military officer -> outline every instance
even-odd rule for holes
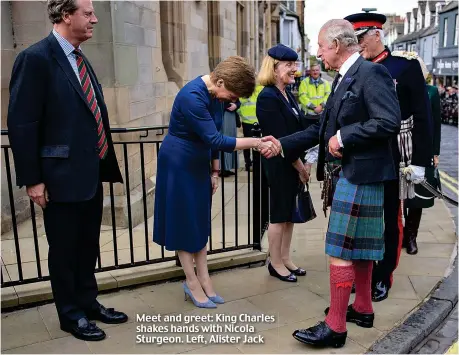
[[[386,20],[386,16],[376,13],[359,13],[350,15],[344,18],[352,23],[361,48],[360,54],[366,59],[383,65],[387,68],[395,83],[401,111],[402,126],[398,139],[392,139],[392,153],[396,166],[408,168],[415,181],[421,181],[424,177],[426,168],[432,164],[432,124],[428,106],[429,101],[422,71],[419,63],[416,57],[403,52],[393,56],[390,51],[383,43],[384,34],[382,27]],[[392,275],[398,264],[403,240],[402,210],[400,201],[399,178],[391,181],[386,181],[384,187],[384,198],[385,248],[384,259],[373,269],[372,292],[372,300],[376,302],[386,299],[392,284]]]

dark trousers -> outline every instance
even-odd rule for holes
[[[244,137],[253,137],[253,133],[252,130],[254,125],[242,122],[243,133]],[[243,152],[246,169],[247,168],[251,166],[252,166],[251,149],[245,149]]]
[[[391,180],[384,183],[384,229],[385,251],[383,260],[379,261],[377,265],[373,270],[373,284],[382,281],[391,286],[392,279],[392,275],[397,266],[400,255],[401,245],[401,231],[399,227],[400,210],[399,187],[399,180]]]
[[[87,201],[72,203],[60,203],[50,201],[44,211],[44,224],[49,245],[48,264],[53,294],[59,318],[61,323],[75,321],[85,316],[84,310],[90,309],[98,304],[96,300],[98,290],[94,271],[99,252],[99,242],[103,203],[103,191],[101,183],[95,196]]]
[[[414,239],[415,237],[416,239],[418,232],[422,215],[422,208],[404,208],[405,224],[406,236],[404,237],[410,237],[407,235],[411,235]]]

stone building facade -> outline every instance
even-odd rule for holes
[[[167,125],[174,98],[179,89],[193,78],[210,72],[221,59],[237,54],[245,57],[257,70],[268,48],[278,42],[279,1],[93,1],[95,12],[99,22],[94,31],[94,37],[81,47],[90,60],[103,87],[112,127],[131,127]],[[46,1],[1,1],[1,127],[5,130],[9,93],[8,88],[14,59],[19,52],[48,35],[52,29],[46,10]],[[126,191],[125,185],[115,184],[117,225],[127,226],[126,194],[130,194],[134,224],[143,217],[140,206],[142,202],[141,183],[145,178],[148,196],[149,216],[152,212],[156,163],[156,151],[154,144],[145,150],[145,176],[140,174],[140,145],[131,145],[128,150],[130,191]],[[18,222],[30,217],[29,203],[24,191],[14,188],[14,197]],[[12,228],[7,184],[2,183],[2,234]],[[139,140],[139,133],[115,134],[115,141],[126,141]],[[121,146],[117,146],[117,155],[124,175],[125,158]],[[2,181],[6,181],[4,159],[2,155]],[[110,217],[108,212],[104,218],[104,223],[110,224]],[[105,204],[109,211],[110,201],[107,196]],[[2,136],[2,144],[7,143],[7,137]],[[13,167],[12,172],[13,186],[15,180]]]

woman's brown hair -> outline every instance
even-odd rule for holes
[[[215,84],[218,80],[222,79],[224,83],[225,88],[239,97],[247,98],[251,96],[255,88],[255,70],[245,59],[239,56],[231,56],[219,63],[211,74],[211,81]]]

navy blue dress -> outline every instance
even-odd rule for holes
[[[158,157],[154,215],[153,241],[171,251],[180,250],[192,253],[198,252],[206,246],[210,232],[211,188],[210,170],[211,166],[211,159],[218,159],[218,151],[232,152],[236,144],[236,138],[224,136],[219,132],[221,127],[223,114],[222,103],[211,97],[203,80],[199,76],[185,85],[178,93],[173,104],[168,132],[160,148]]]

